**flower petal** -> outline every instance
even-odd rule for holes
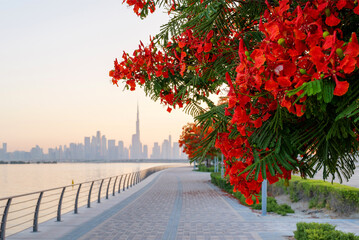
[[[339,24],[341,20],[334,16],[334,14],[331,14],[330,16],[326,18],[325,23],[329,26],[335,26]]]
[[[336,86],[334,90],[333,94],[337,96],[341,96],[345,94],[347,92],[349,87],[349,83],[346,81],[336,81]]]

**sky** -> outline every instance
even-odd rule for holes
[[[154,102],[144,94],[142,89],[134,91],[123,91],[123,85],[119,87],[112,85],[108,73],[113,67],[113,60],[122,56],[123,50],[132,53],[137,48],[140,40],[148,44],[149,35],[153,36],[160,31],[160,26],[167,22],[169,16],[161,10],[143,20],[137,17],[130,8],[119,0],[0,0],[0,144],[4,142],[8,143],[8,151],[22,150],[28,151],[37,144],[46,151],[50,148],[71,143],[82,143],[85,136],[94,136],[99,129],[108,139],[123,140],[128,148],[135,129],[137,102],[139,105],[141,138],[142,144],[148,144],[150,151],[155,141],[160,143],[171,134],[173,141],[177,141],[183,126],[188,122],[193,122],[193,118],[180,110],[174,110],[170,113],[158,102]]]

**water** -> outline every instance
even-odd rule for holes
[[[132,172],[156,166],[165,165],[178,165],[178,163],[60,163],[56,164],[8,164],[0,165],[0,198],[38,191],[72,184],[73,179],[75,184],[82,182],[104,178]]]
[[[55,188],[59,188],[50,191],[46,191],[42,194],[36,193],[28,195],[12,198],[8,216],[5,234],[8,236],[33,226],[33,222],[35,210],[38,200],[42,196],[39,212],[38,223],[50,220],[53,221],[57,214],[60,196],[63,189],[58,187],[67,186],[64,192],[61,210],[62,214],[75,211],[75,200],[78,195],[78,207],[84,206],[91,203],[91,208],[97,202],[98,198],[102,199],[108,194],[117,193],[135,178],[129,177],[134,175],[124,175],[121,177],[109,178],[120,175],[135,172],[153,167],[168,165],[177,166],[187,166],[187,163],[61,163],[57,164],[31,164],[9,165],[0,165],[0,220],[4,212],[7,200],[3,198]],[[75,186],[68,186],[72,184],[74,180]],[[98,179],[108,178],[104,180]],[[84,183],[79,185],[76,183]]]

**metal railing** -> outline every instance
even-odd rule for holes
[[[0,240],[5,240],[5,237],[32,227],[33,232],[37,232],[39,227],[39,223],[55,218],[60,223],[62,214],[73,211],[75,215],[79,213],[79,207],[84,206],[91,207],[91,203],[95,201],[100,204],[102,198],[108,199],[112,192],[113,197],[117,193],[127,189],[138,183],[153,173],[165,169],[170,166],[161,166],[111,177],[64,186],[26,194],[18,195],[0,199],[0,217],[1,221],[0,230]]]

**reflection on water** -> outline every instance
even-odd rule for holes
[[[0,198],[16,195],[69,185],[70,185],[74,179],[74,184],[86,181],[109,177],[140,170],[156,166],[165,165],[178,165],[178,163],[97,163],[60,163],[56,164],[12,164],[0,165]]]

